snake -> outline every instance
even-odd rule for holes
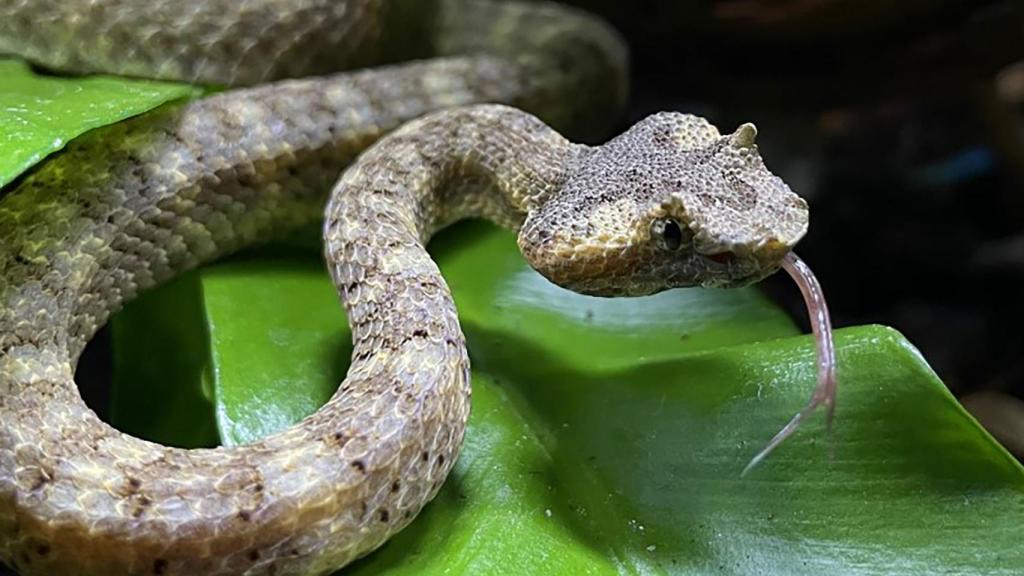
[[[0,49],[59,72],[102,72],[218,85],[226,89],[89,132],[15,182],[0,197],[0,560],[26,576],[319,575],[331,573],[376,549],[413,520],[438,491],[458,456],[471,405],[469,358],[451,292],[424,246],[435,232],[462,218],[485,218],[514,231],[524,259],[550,281],[576,292],[601,296],[637,296],[683,286],[728,287],[754,283],[784,266],[808,225],[808,205],[764,165],[751,123],[725,135],[702,117],[672,112],[654,114],[601,145],[576,143],[606,131],[625,99],[626,55],[620,39],[606,24],[577,10],[546,4],[483,1],[273,0],[182,2],[144,0],[3,0],[0,4]],[[189,269],[322,218],[325,259],[352,328],[353,349],[348,373],[326,405],[292,427],[247,445],[200,449],[166,447],[121,433],[84,405],[73,372],[86,343],[125,302]]]

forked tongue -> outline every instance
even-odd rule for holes
[[[825,406],[827,429],[830,434],[834,414],[837,383],[836,374],[836,363],[831,323],[827,306],[820,285],[809,267],[795,253],[789,252],[782,261],[782,267],[798,285],[808,310],[812,329],[816,341],[818,382],[807,405],[791,419],[749,463],[743,470],[742,475],[747,473],[767,457],[774,449],[795,432],[799,425],[820,406]]]

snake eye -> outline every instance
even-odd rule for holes
[[[664,249],[671,251],[675,251],[681,248],[684,243],[684,230],[676,220],[670,218],[655,220],[652,224],[652,234],[659,242]]]

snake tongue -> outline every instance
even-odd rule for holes
[[[810,268],[795,254],[790,252],[782,259],[782,267],[793,279],[799,287],[807,307],[816,344],[817,358],[817,374],[818,382],[807,405],[791,419],[747,465],[741,475],[745,475],[767,457],[774,449],[795,432],[799,425],[820,406],[826,406],[827,431],[831,432],[837,387],[836,364],[831,322],[827,306],[820,285]]]

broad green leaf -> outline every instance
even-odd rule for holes
[[[186,85],[103,76],[66,78],[37,75],[22,60],[0,59],[0,139],[0,188],[49,154],[61,149],[67,142],[91,129],[114,123],[147,111],[169,101],[199,94],[198,88]]]
[[[1024,470],[960,408],[912,345],[890,328],[871,326],[838,331],[841,388],[834,434],[828,438],[819,417],[746,477],[739,477],[744,464],[805,401],[814,383],[813,342],[754,290],[723,291],[681,290],[643,299],[613,300],[582,297],[554,287],[525,267],[510,234],[472,223],[446,232],[431,248],[454,292],[474,365],[473,412],[460,460],[438,497],[413,524],[381,549],[345,572],[359,575],[476,574],[1018,574],[1024,563],[1017,527],[1024,512]],[[201,296],[218,429],[227,444],[249,441],[300,419],[333,392],[344,373],[349,351],[344,316],[315,251],[281,250],[206,267],[188,281]],[[147,333],[117,339],[117,356],[136,356],[147,338],[185,338],[157,320]],[[207,416],[182,412],[180,429],[201,428]],[[129,334],[134,305],[115,320],[115,333]],[[202,390],[201,369],[177,385]],[[137,410],[170,401],[148,394]],[[186,298],[156,292],[173,309]],[[117,375],[119,389],[134,379],[124,370]]]
[[[209,354],[202,299],[197,274],[193,272],[171,281],[156,291],[143,294],[131,304],[130,312],[116,316],[113,322],[112,348],[117,351],[113,358],[114,384],[111,391],[110,419],[123,431],[135,435],[157,438],[167,444],[190,448],[216,446],[219,441],[213,417],[214,412],[208,385]]]

